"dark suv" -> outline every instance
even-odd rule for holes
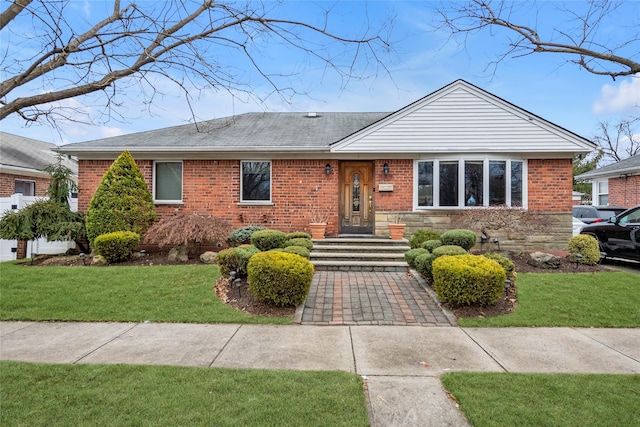
[[[573,217],[577,218],[587,224],[598,222],[606,222],[610,218],[623,212],[627,209],[623,207],[599,206],[580,205],[578,206],[573,206]]]
[[[594,237],[598,240],[600,246],[600,250],[608,257],[620,258],[640,261],[640,204],[614,217],[612,217],[606,222],[601,222],[589,224],[582,227],[580,234],[590,235]]]

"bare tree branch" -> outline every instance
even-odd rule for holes
[[[616,162],[638,154],[640,154],[640,133],[634,132],[634,124],[640,122],[640,118],[628,120],[624,119],[614,124],[605,121],[599,122],[599,130],[600,134],[594,136],[593,141],[601,147],[605,160]]]
[[[113,9],[95,23],[83,28],[83,23],[69,18],[70,2],[62,0],[15,1],[1,16],[8,22],[3,32],[11,46],[0,64],[0,69],[7,78],[0,83],[0,120],[15,113],[27,121],[55,121],[62,101],[95,93],[108,115],[119,112],[120,97],[128,97],[127,88],[134,80],[148,103],[158,90],[146,76],[158,75],[177,84],[182,91],[203,90],[252,91],[243,74],[244,70],[233,68],[234,61],[242,58],[279,94],[298,94],[286,80],[300,71],[285,69],[274,74],[259,60],[263,46],[277,44],[294,49],[349,78],[362,76],[367,67],[381,67],[388,72],[378,54],[377,50],[388,50],[389,45],[379,34],[368,29],[360,36],[337,34],[328,29],[329,13],[319,26],[278,16],[278,4],[249,1],[244,3],[203,0],[180,0],[134,3],[115,1]],[[350,58],[346,64],[339,63],[342,56]]]
[[[15,0],[12,5],[8,7],[5,11],[0,14],[0,30],[1,30],[20,13],[27,7],[32,0]]]
[[[577,3],[569,3],[571,8],[560,9],[569,19],[565,22],[566,28],[553,28],[551,33],[543,37],[537,29],[526,24],[515,22],[513,16],[524,7],[531,8],[529,15],[536,16],[535,2],[516,2],[471,0],[463,3],[451,2],[438,8],[440,18],[439,29],[445,29],[454,37],[458,35],[469,36],[483,30],[506,29],[510,35],[506,51],[493,64],[499,63],[509,56],[519,57],[537,53],[554,53],[568,55],[568,62],[575,63],[590,73],[609,76],[614,79],[621,76],[632,76],[640,72],[640,62],[634,59],[638,53],[638,43],[640,39],[640,26],[629,30],[629,40],[617,46],[610,45],[610,40],[599,40],[600,35],[598,31],[605,17],[612,13],[620,6],[621,2],[610,0],[590,0],[586,14],[576,12],[572,9]],[[633,55],[621,55],[616,52],[625,48],[633,51]],[[570,27],[573,22],[578,23],[574,28]]]

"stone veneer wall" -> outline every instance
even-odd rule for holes
[[[543,231],[526,233],[518,232],[508,232],[504,230],[488,230],[489,243],[484,245],[485,250],[498,250],[498,246],[491,243],[496,236],[500,241],[500,250],[517,251],[546,250],[567,250],[567,244],[572,235],[572,213],[546,213],[536,212],[545,225]],[[387,224],[394,221],[397,215],[400,222],[407,225],[404,235],[407,239],[418,229],[430,229],[439,233],[458,228],[465,228],[460,226],[460,219],[461,211],[447,211],[439,210],[435,211],[407,212],[398,213],[380,212],[376,214],[376,235],[389,235]],[[477,233],[479,242],[481,233],[480,229],[469,228]],[[474,249],[480,249],[481,243],[477,243]]]

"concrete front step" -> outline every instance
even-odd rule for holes
[[[364,245],[387,246],[405,246],[409,243],[407,239],[393,240],[387,237],[372,237],[368,238],[346,237],[332,237],[334,238],[314,239],[313,240],[314,245],[319,244],[353,244]]]
[[[365,261],[361,260],[349,261],[329,261],[311,260],[317,270],[340,271],[377,271],[402,272],[408,270],[408,265],[404,262],[380,261]]]
[[[368,261],[393,261],[404,262],[404,252],[392,253],[379,253],[371,252],[367,253],[357,252],[316,252],[315,247],[314,250],[311,254],[311,260],[336,261],[365,260]]]
[[[404,253],[410,249],[407,240],[392,240],[388,238],[374,236],[366,237],[350,237],[327,238],[314,241],[314,247],[311,253],[310,260],[318,270],[357,271],[405,271],[409,268],[404,259]]]
[[[347,245],[319,244],[315,243],[313,248],[314,252],[348,252],[371,253],[373,252],[378,253],[403,253],[409,250],[410,246],[404,245],[385,246],[379,245]]]

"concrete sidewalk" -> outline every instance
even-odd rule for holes
[[[640,374],[640,329],[546,328],[477,328],[402,326],[308,326],[128,323],[72,323],[0,322],[0,359],[50,363],[138,364],[306,370],[339,370],[360,374],[367,382],[371,426],[463,426],[468,424],[453,402],[446,397],[439,380],[440,374],[455,371],[526,372],[557,373],[607,373]]]

